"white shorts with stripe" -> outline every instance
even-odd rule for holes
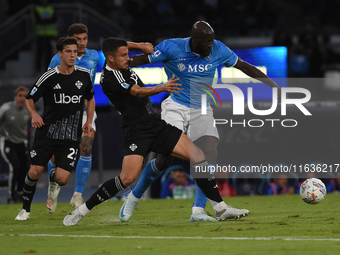
[[[96,128],[95,121],[97,117],[97,115],[95,111],[94,113],[92,125],[93,130],[96,132]],[[85,122],[86,124],[87,117],[87,113],[85,109],[83,112],[82,126],[84,126]]]
[[[184,132],[191,140],[191,141],[195,141],[199,138],[205,136],[211,136],[215,137],[219,140],[219,135],[216,127],[213,126],[214,119],[213,114],[213,110],[209,105],[207,108],[207,115],[201,115],[201,109],[196,109],[185,106],[176,102],[169,97],[162,102],[161,106],[162,110],[161,114],[161,118],[168,123],[178,128]]]

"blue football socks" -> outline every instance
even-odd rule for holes
[[[144,193],[151,184],[161,175],[162,171],[159,170],[156,165],[156,159],[154,159],[147,163],[147,164],[144,169],[139,181],[133,190],[132,193],[137,199],[141,198]]]
[[[48,176],[50,176],[50,173],[52,169],[56,167],[56,166],[51,160],[51,158],[48,163]]]
[[[195,201],[193,205],[193,207],[200,207],[204,209],[206,205],[207,201],[207,198],[203,192],[199,187],[195,181],[196,187],[196,194]]]
[[[90,174],[92,163],[92,155],[88,156],[80,155],[80,156],[76,169],[76,181],[75,192],[83,193],[83,191],[88,180]]]

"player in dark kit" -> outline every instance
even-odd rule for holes
[[[37,81],[30,91],[26,98],[26,107],[32,118],[32,126],[37,129],[35,135],[35,139],[30,153],[31,161],[31,165],[25,180],[23,191],[23,208],[15,219],[18,220],[27,220],[30,216],[30,209],[36,187],[36,184],[43,171],[45,166],[54,153],[56,161],[56,169],[50,173],[50,184],[54,187],[49,187],[50,195],[49,193],[50,202],[53,203],[53,198],[56,198],[60,190],[60,185],[65,185],[70,175],[71,171],[75,169],[75,163],[82,131],[82,120],[84,100],[88,100],[87,115],[87,120],[83,128],[85,133],[92,129],[92,121],[95,107],[94,94],[90,74],[87,69],[75,66],[75,61],[77,54],[77,39],[69,37],[59,38],[57,45],[57,50],[61,60],[60,65],[44,73]],[[42,117],[36,112],[34,104],[41,97],[43,97],[44,105],[44,112]]]
[[[176,93],[181,90],[180,84],[175,83],[179,80],[173,77],[166,83],[153,87],[145,87],[143,83],[133,70],[129,69],[129,60],[127,44],[125,40],[111,37],[104,40],[102,48],[104,54],[106,58],[107,64],[102,71],[101,84],[104,92],[122,116],[122,124],[124,135],[124,157],[122,165],[122,172],[117,176],[105,182],[86,202],[64,218],[63,223],[65,226],[75,225],[87,215],[93,207],[103,202],[117,194],[117,192],[130,185],[137,177],[141,169],[145,155],[151,151],[164,155],[171,155],[188,161],[191,160],[195,167],[207,167],[208,163],[205,159],[203,152],[191,142],[188,137],[177,128],[156,117],[148,97],[164,91]],[[229,209],[220,196],[215,180],[211,174],[208,178],[204,178],[196,179],[197,183],[209,199],[218,214],[220,221],[228,217]],[[120,213],[124,215],[124,205]]]
[[[95,112],[92,125],[93,129],[88,133],[82,135],[80,146],[80,155],[76,169],[76,183],[73,195],[69,205],[77,207],[84,203],[82,196],[84,189],[90,175],[92,164],[92,147],[96,131],[95,118],[96,120],[96,112]],[[99,61],[97,50],[87,48],[88,40],[88,29],[84,24],[78,23],[74,23],[68,29],[68,36],[75,37],[78,43],[78,53],[76,61],[76,65],[90,70],[92,81],[94,85],[96,74],[96,68]],[[153,54],[153,46],[149,43],[142,43],[128,42],[128,48],[143,51],[144,54]],[[60,58],[57,53],[52,59],[49,68],[52,68],[60,64]],[[55,166],[54,164],[55,160],[51,159],[48,164],[48,169],[49,173]],[[47,205],[50,213],[56,210],[50,203],[48,198]],[[85,106],[83,116],[83,124],[86,120],[86,104]]]

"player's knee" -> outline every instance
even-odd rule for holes
[[[197,163],[206,159],[206,157],[203,151],[197,147],[192,147],[192,150],[195,150],[193,151],[191,151],[191,160],[195,163]]]
[[[67,184],[68,178],[68,177],[60,175],[56,175],[56,182],[61,186],[63,186]]]
[[[136,177],[129,175],[121,175],[120,177],[122,184],[123,182],[124,187],[128,187],[130,185],[135,181]]]
[[[61,180],[57,180],[57,183],[61,186],[63,186],[67,184],[67,180],[65,179],[59,179]]]
[[[200,149],[197,153],[197,155],[199,158],[203,160],[206,159],[205,153],[201,150]]]
[[[212,139],[206,139],[202,142],[195,145],[198,146],[202,150],[204,154],[207,159],[207,160],[211,161],[215,161],[217,157],[217,145],[218,141],[215,137]]]
[[[122,182],[125,187],[127,187],[133,183],[134,179],[132,178],[125,178],[121,179]]]
[[[40,177],[44,169],[45,168],[40,169],[40,168],[31,167],[29,170],[28,175],[31,179],[36,180],[38,180]]]
[[[38,180],[40,176],[41,175],[36,172],[29,172],[29,177],[33,180]]]
[[[168,168],[171,164],[173,160],[173,157],[158,156],[155,163],[159,171],[163,171]]]
[[[212,159],[217,157],[217,148],[213,146],[209,146],[203,149],[203,153],[204,153],[207,159]]]

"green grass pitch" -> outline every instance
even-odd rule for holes
[[[20,209],[21,205],[0,205],[0,254],[58,254],[62,255],[91,254],[236,254],[339,254],[340,248],[340,194],[327,194],[325,200],[316,205],[309,205],[303,202],[298,195],[238,197],[225,198],[226,203],[238,208],[246,208],[250,210],[249,216],[236,220],[228,220],[221,222],[207,222],[195,223],[189,222],[193,200],[151,200],[141,201],[129,223],[120,223],[118,219],[119,210],[123,201],[108,201],[96,207],[76,226],[65,227],[61,224],[65,215],[73,210],[67,203],[59,203],[55,214],[48,214],[44,204],[32,204],[31,219],[23,222],[14,220]],[[209,214],[214,213],[209,202],[206,209]]]

